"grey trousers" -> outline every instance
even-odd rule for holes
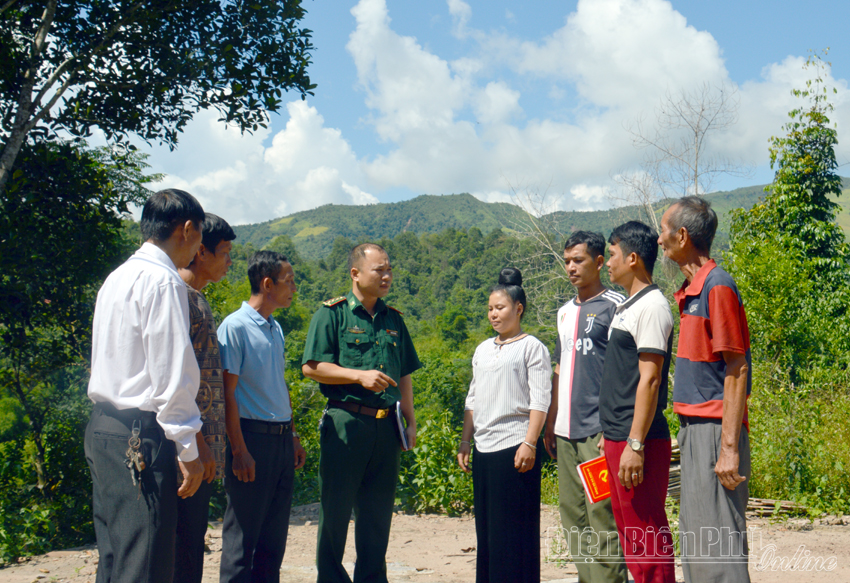
[[[619,541],[618,533],[610,498],[593,504],[589,502],[583,488],[576,466],[599,456],[598,444],[602,433],[582,439],[567,439],[556,435],[559,490],[559,507],[564,536],[568,543],[572,558],[576,566],[581,583],[601,582],[624,583],[628,582],[628,573]]]
[[[94,525],[100,557],[96,577],[97,583],[132,581],[136,583],[171,583],[173,577],[177,507],[175,449],[174,443],[165,437],[153,414],[136,410],[117,411],[111,406],[95,405],[85,435],[85,452],[93,483],[93,511]],[[141,449],[145,455],[146,467],[141,473],[141,486],[133,486],[130,473],[124,462],[134,420],[141,421]]]
[[[681,453],[681,500],[679,522],[681,559],[686,583],[749,583],[747,526],[745,513],[749,495],[748,481],[742,482],[733,492],[724,488],[714,472],[721,446],[721,420],[707,419],[681,416],[682,426],[678,434],[678,441]],[[743,426],[739,440],[739,474],[749,479],[751,472],[750,448],[747,429]]]

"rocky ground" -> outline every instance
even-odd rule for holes
[[[850,581],[850,517],[834,517],[813,522],[797,519],[774,523],[766,519],[751,519],[751,578],[754,583],[794,583]],[[465,583],[474,581],[476,541],[472,517],[451,518],[433,515],[418,516],[399,514],[395,517],[388,555],[389,579],[392,583],[422,582]],[[95,546],[54,552],[41,556],[28,558],[15,565],[0,569],[0,583],[59,582],[94,583],[98,557]],[[315,579],[314,557],[318,512],[317,504],[293,509],[288,544],[280,580],[287,583],[313,583]],[[557,510],[545,506],[542,513],[541,535],[544,552],[542,581],[567,583],[577,580],[575,566],[553,555],[550,535],[557,526]],[[221,545],[220,523],[213,523],[208,533],[208,546],[204,582],[217,582]],[[348,571],[353,571],[353,523],[346,555]],[[677,579],[682,582],[681,569],[677,567]]]

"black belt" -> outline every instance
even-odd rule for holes
[[[722,419],[718,418],[714,418],[691,416],[680,415],[679,416],[680,426],[684,427],[689,425],[713,423],[718,424],[722,423]]]
[[[159,425],[156,418],[156,413],[152,411],[146,411],[136,408],[119,409],[109,402],[95,402],[93,408],[94,411],[106,416],[113,418],[131,427],[135,421],[139,421],[142,430],[149,429],[159,429]]]
[[[382,409],[374,408],[352,403],[334,400],[329,400],[327,406],[330,408],[340,408],[354,413],[366,415],[380,419],[389,416],[390,408]]]
[[[240,423],[242,431],[265,434],[278,435],[282,435],[291,429],[292,421],[280,422],[266,421],[241,418]]]

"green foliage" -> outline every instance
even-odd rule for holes
[[[841,195],[841,180],[835,172],[837,165],[834,148],[838,137],[827,116],[832,110],[823,82],[825,65],[815,55],[805,66],[814,70],[814,78],[807,81],[806,90],[794,90],[794,95],[808,100],[808,106],[793,109],[789,114],[791,120],[784,127],[786,136],[771,138],[771,164],[776,170],[774,182],[766,188],[766,198],[748,210],[740,209],[732,213],[732,245],[726,257],[729,270],[738,283],[748,308],[754,354],[790,371],[792,380],[797,380],[801,370],[819,362],[846,367],[850,340],[850,322],[847,309],[850,304],[848,249],[843,232],[836,222],[839,206],[832,198]]]
[[[417,444],[413,451],[414,456],[405,463],[399,479],[398,495],[405,508],[418,513],[443,512],[453,515],[469,511],[473,504],[472,477],[462,471],[456,461],[457,445],[460,440],[460,430],[450,422],[449,416],[447,414],[427,421],[418,428]]]
[[[812,517],[827,512],[842,514],[850,512],[850,451],[846,446],[850,437],[850,426],[847,422],[850,411],[850,372],[824,368],[814,368],[805,371],[800,384],[793,383],[788,374],[763,365],[755,367],[754,383],[759,387],[750,400],[752,475],[748,477],[751,496],[795,501],[805,506]]]
[[[748,477],[751,496],[794,500],[806,506],[810,514],[850,511],[850,460],[847,449],[850,396],[848,392],[848,352],[850,348],[850,275],[847,244],[836,220],[839,208],[833,198],[841,194],[834,149],[838,137],[827,116],[832,110],[823,82],[825,67],[817,56],[805,65],[816,73],[803,90],[794,91],[794,95],[808,100],[808,105],[791,110],[785,136],[771,139],[771,163],[777,172],[764,200],[750,209],[733,212],[731,247],[725,256],[727,268],[738,284],[749,318],[754,369],[750,406],[752,475]]]
[[[518,207],[506,203],[490,204],[484,203],[467,194],[441,196],[424,195],[410,200],[397,203],[359,206],[327,205],[264,223],[235,227],[238,239],[261,247],[278,235],[286,235],[294,242],[305,258],[316,259],[327,256],[332,250],[336,238],[343,237],[355,242],[386,237],[394,238],[405,232],[414,234],[437,233],[447,228],[460,229],[474,227],[486,232],[512,224],[524,214]],[[351,247],[346,245],[345,256]],[[333,261],[331,270],[338,264]]]
[[[173,145],[186,123],[201,109],[216,108],[223,120],[246,132],[267,126],[268,113],[280,109],[283,91],[293,89],[305,97],[314,87],[306,73],[311,57],[311,31],[299,26],[306,13],[299,0],[257,0],[249,5],[234,1],[192,0],[177,3],[161,0],[139,3],[128,0],[77,0],[55,3],[20,0],[6,3],[0,11],[0,58],[3,64],[0,79],[0,118],[4,119],[0,165],[0,189],[20,147],[29,132],[51,135],[63,129],[77,136],[88,136],[96,126],[110,138],[121,138],[132,132],[147,141],[155,140]]]
[[[541,470],[541,503],[543,504],[557,507],[559,504],[559,495],[558,468],[556,460],[550,458],[543,463]]]
[[[328,205],[266,222],[235,227],[239,242],[260,249],[277,237],[286,235],[304,259],[325,262],[325,267],[334,270],[341,258],[343,262],[352,242],[390,237],[398,244],[400,235],[404,235],[401,249],[395,255],[408,257],[415,262],[415,256],[407,252],[406,245],[415,246],[421,235],[441,233],[445,228],[478,230],[484,234],[499,228],[511,236],[528,220],[522,210],[513,205],[481,202],[468,194],[437,196],[423,195],[407,201],[363,206]],[[598,231],[607,234],[627,216],[636,212],[632,206],[614,210],[579,212],[557,212],[541,217],[539,221],[564,233],[579,229]],[[714,248],[725,248],[729,242],[728,216],[733,209],[753,207],[763,192],[763,187],[756,186],[705,195],[718,214],[721,222]],[[340,257],[333,253],[335,239],[344,238]],[[845,210],[841,216],[850,228],[850,215]],[[666,202],[657,206],[659,215],[666,209]]]
[[[832,272],[843,267],[848,251],[843,232],[836,222],[839,205],[831,198],[841,196],[841,178],[836,174],[837,164],[835,153],[837,134],[828,117],[834,108],[828,100],[829,92],[824,83],[826,65],[816,55],[806,62],[806,68],[814,69],[814,78],[807,81],[805,90],[793,90],[794,95],[808,100],[808,106],[795,108],[789,114],[791,121],[785,124],[786,136],[771,138],[770,157],[772,166],[776,171],[773,183],[766,188],[768,195],[763,202],[747,212],[741,211],[734,212],[732,229],[735,236],[759,241],[775,233],[781,233],[784,246],[795,248],[814,261],[817,268]]]
[[[124,156],[71,143],[47,143],[23,148],[10,182],[0,193],[0,296],[0,435],[0,486],[0,554],[7,560],[61,546],[71,546],[89,540],[92,534],[90,502],[91,485],[82,450],[82,433],[91,405],[85,395],[94,296],[105,275],[131,251],[125,237],[128,231],[120,216],[131,202],[141,202],[146,195],[143,157],[133,153]]]

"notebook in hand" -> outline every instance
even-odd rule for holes
[[[605,456],[601,456],[578,465],[577,468],[585,491],[590,502],[595,503],[601,501],[610,497],[610,492],[609,475]]]
[[[401,445],[403,451],[408,451],[411,449],[406,432],[406,421],[402,413],[400,403],[397,403],[395,407],[396,419],[396,429],[400,439]]]

